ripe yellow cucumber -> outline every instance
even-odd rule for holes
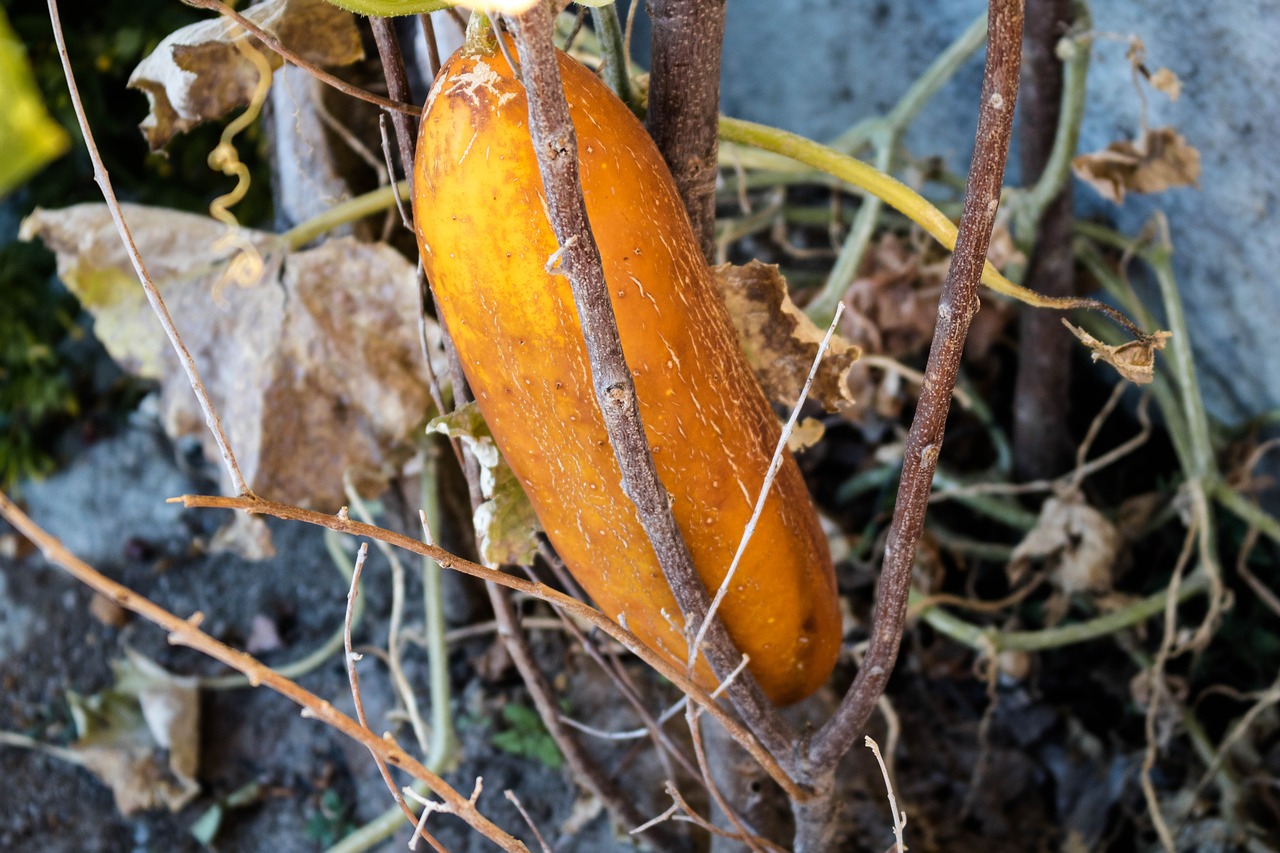
[[[558,245],[547,218],[542,182],[528,133],[526,95],[497,49],[472,43],[453,55],[433,85],[423,118],[416,157],[414,211],[424,266],[473,391],[499,448],[524,487],[553,545],[573,575],[605,613],[624,622],[641,640],[683,668],[687,651],[681,616],[631,501],[622,493],[619,469],[593,391],[589,364],[568,279],[546,271]],[[619,331],[659,476],[673,498],[673,510],[703,583],[714,595],[731,563],[761,487],[781,429],[742,352],[667,168],[639,121],[589,70],[562,54],[560,68],[575,128],[587,211],[601,254]],[[840,644],[841,623],[830,553],[800,472],[788,453],[771,490],[760,521],[719,613],[764,691],[778,704],[796,701],[812,693],[831,674]]]

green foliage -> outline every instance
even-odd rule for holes
[[[47,474],[53,467],[48,438],[55,425],[78,415],[79,407],[63,357],[59,356],[58,345],[76,330],[73,319],[77,310],[74,300],[64,292],[56,292],[49,282],[53,265],[47,252],[32,246],[14,243],[0,246],[0,487],[11,490],[18,480]]]
[[[522,705],[511,703],[504,706],[502,710],[503,719],[509,728],[492,736],[492,744],[497,748],[509,753],[532,759],[551,769],[559,769],[563,764],[563,756],[536,711]]]
[[[339,795],[332,789],[328,789],[322,794],[318,808],[308,819],[305,831],[308,838],[316,842],[323,848],[330,847],[355,830],[356,826],[348,819],[349,807],[343,803]]]

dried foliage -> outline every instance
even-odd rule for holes
[[[231,232],[213,219],[169,210],[125,206],[136,240],[203,371],[207,388],[224,416],[246,478],[254,489],[302,504],[334,508],[343,504],[343,473],[353,471],[367,493],[377,494],[413,451],[410,431],[426,417],[430,404],[417,329],[404,319],[418,313],[417,279],[413,265],[390,246],[342,238],[305,251],[287,252],[277,236],[249,230]],[[57,211],[36,211],[22,226],[25,239],[40,239],[58,254],[59,275],[95,319],[95,332],[122,368],[160,383],[162,420],[171,437],[199,436],[210,458],[218,458],[184,375],[153,318],[104,205],[90,204]]]
[[[1111,143],[1104,150],[1076,156],[1072,161],[1072,168],[1077,177],[1093,188],[1104,198],[1120,205],[1128,192],[1151,194],[1178,187],[1198,186],[1201,168],[1199,151],[1171,126],[1145,130],[1136,140],[1123,140]]]
[[[128,85],[147,94],[151,109],[140,127],[153,151],[163,148],[173,137],[207,121],[216,120],[249,103],[260,78],[257,66],[244,55],[244,49],[259,50],[274,70],[284,62],[276,53],[261,50],[251,36],[235,23],[219,18],[184,27],[170,35],[135,69]],[[287,44],[294,45],[302,57],[320,66],[342,66],[358,61],[365,56],[354,16],[322,0],[269,0],[246,9],[245,16]]]

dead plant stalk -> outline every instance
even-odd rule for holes
[[[340,712],[329,702],[276,673],[256,659],[217,640],[200,630],[203,615],[198,612],[184,620],[141,595],[103,575],[68,551],[61,542],[38,526],[4,494],[0,492],[0,515],[38,547],[46,559],[62,567],[78,581],[130,611],[167,630],[170,644],[188,647],[243,673],[253,686],[266,686],[302,707],[304,715],[320,720],[365,747],[380,760],[403,771],[427,785],[443,802],[439,807],[457,816],[504,850],[528,853],[524,844],[484,817],[471,802],[402,748],[394,738],[377,735],[350,717]]]

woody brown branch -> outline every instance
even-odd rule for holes
[[[1023,18],[1022,0],[991,0],[989,7],[988,45],[975,148],[968,178],[956,246],[944,285],[922,390],[904,450],[903,463],[895,509],[886,545],[866,657],[834,717],[814,737],[808,756],[811,768],[828,772],[862,732],[894,668],[903,633],[916,547],[922,532],[934,472],[941,451],[947,416],[969,325],[979,306],[977,290],[998,206],[1010,140],[1019,80]]]

